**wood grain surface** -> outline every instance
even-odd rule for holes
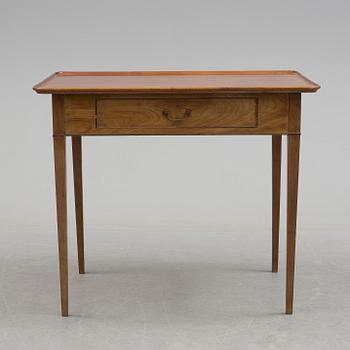
[[[165,99],[161,98],[145,99],[140,98],[128,99],[97,99],[96,104],[96,109],[97,127],[116,128],[156,128],[211,127],[257,127],[258,99],[253,97],[233,97],[235,98],[179,99]]]
[[[155,92],[159,93],[188,92],[238,92],[314,92],[319,89],[319,86],[296,71],[287,70],[283,71],[270,71],[171,71],[167,72],[163,71],[135,72],[59,72],[52,75],[33,87],[36,92],[41,93],[59,94],[76,93],[80,94],[85,93],[120,93],[124,92],[131,93],[150,93]]]
[[[165,98],[156,94],[148,95],[64,95],[65,130],[67,135],[207,135],[224,134],[228,135],[239,134],[278,134],[288,133],[289,94],[250,94],[224,94],[219,97],[214,95],[207,95],[205,99],[201,94],[174,94]],[[166,110],[171,113],[171,117],[163,115]],[[184,118],[186,110],[190,110],[191,114]]]

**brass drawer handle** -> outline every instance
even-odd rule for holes
[[[178,117],[174,117],[169,109],[164,109],[162,113],[169,121],[178,121],[183,120],[190,117],[192,112],[193,111],[189,109],[185,109],[183,116]]]

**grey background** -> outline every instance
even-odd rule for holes
[[[348,1],[193,1],[20,1],[0,2],[1,145],[0,218],[2,303],[0,315],[0,342],[6,350],[28,346],[15,341],[20,333],[35,349],[78,348],[99,348],[226,349],[239,339],[241,348],[297,349],[349,347],[347,298],[348,284],[349,213],[349,127],[348,102],[350,6]],[[78,319],[58,320],[55,215],[50,96],[35,94],[30,87],[53,72],[60,70],[183,70],[187,69],[297,69],[321,85],[319,93],[303,95],[299,214],[300,274],[299,320],[275,315],[283,311],[283,248],[280,275],[273,277],[260,271],[269,269],[271,185],[271,139],[266,137],[155,137],[87,138],[83,140],[85,215],[89,271],[96,272],[98,280],[84,280],[87,276],[76,276],[76,266],[72,263],[72,311]],[[69,205],[71,261],[75,258],[70,146],[68,142]],[[165,284],[167,291],[179,290],[178,294],[164,296],[164,308],[157,308],[158,293],[151,288]],[[139,330],[139,308],[135,315],[127,300],[134,305],[147,305]],[[282,237],[285,225],[285,179],[283,175],[282,216]],[[326,322],[307,331],[303,325],[311,326],[315,318]],[[251,322],[256,324],[257,333],[252,336],[250,332]],[[210,309],[203,315],[193,311],[194,304],[200,310]],[[38,336],[45,328],[50,341]],[[170,305],[170,314],[164,311],[169,300],[177,302]],[[88,333],[92,338],[85,344],[80,340]],[[187,300],[180,291],[187,293],[197,300]],[[138,303],[133,302],[133,290],[137,291]],[[142,299],[138,293],[143,293],[152,299]],[[104,292],[97,287],[106,283]],[[232,282],[231,267],[236,273]]]

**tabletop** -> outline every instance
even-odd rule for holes
[[[128,72],[56,72],[32,88],[38,93],[56,94],[111,93],[147,93],[151,92],[160,93],[167,93],[176,92],[180,93],[203,92],[213,93],[222,92],[286,92],[288,93],[315,92],[321,87],[296,71],[288,70],[271,70],[269,71],[150,71]]]

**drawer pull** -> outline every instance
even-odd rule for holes
[[[164,109],[162,113],[169,121],[178,121],[183,120],[190,117],[192,112],[193,111],[189,109],[185,109],[183,116],[178,117],[174,117],[169,109]]]

